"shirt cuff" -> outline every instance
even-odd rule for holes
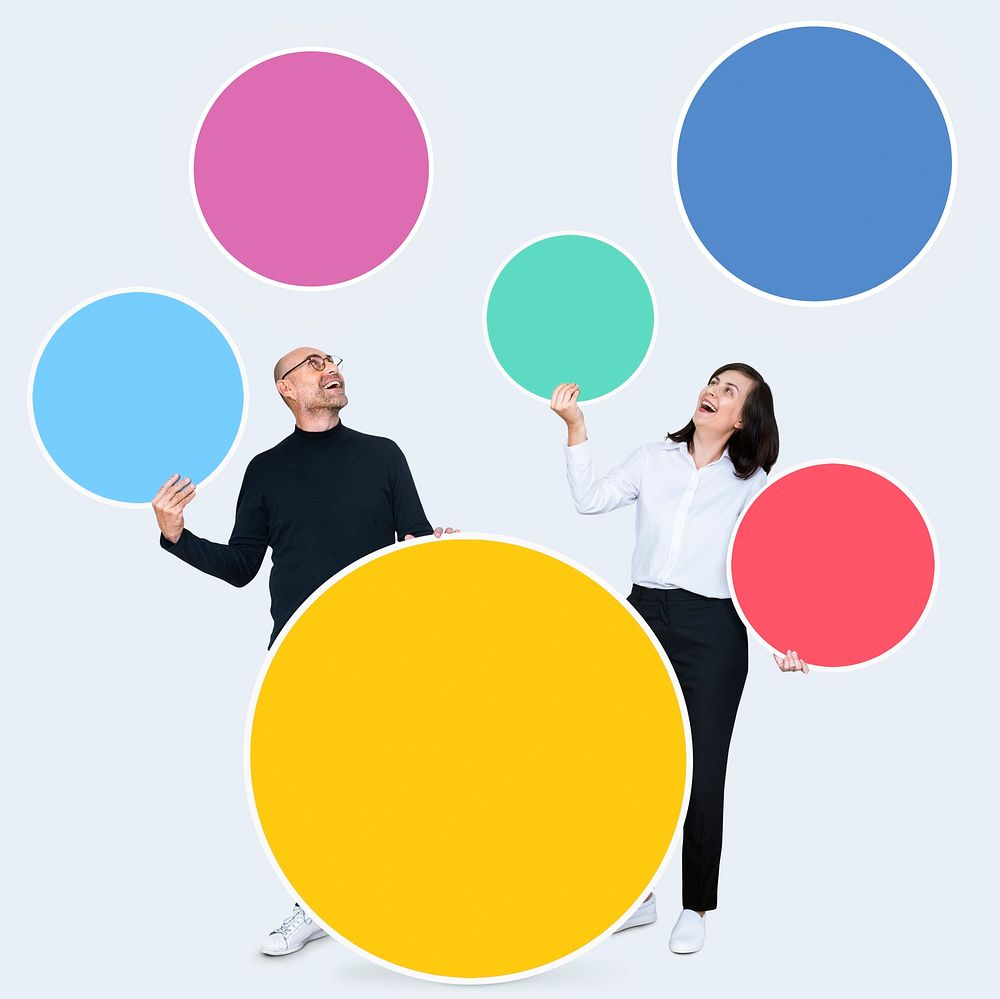
[[[592,458],[589,439],[577,444],[571,446],[565,443],[563,444],[566,460],[568,465],[582,465],[590,462]]]

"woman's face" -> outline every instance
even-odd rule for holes
[[[739,371],[726,370],[713,377],[700,393],[693,419],[696,427],[727,435],[741,426],[741,414],[744,401],[754,385],[754,381]]]

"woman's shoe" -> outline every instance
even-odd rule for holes
[[[652,895],[639,906],[639,908],[614,932],[619,932],[626,929],[651,923],[655,921],[657,917],[655,899],[655,895]]]
[[[672,931],[669,942],[670,950],[675,953],[684,954],[697,952],[702,948],[705,938],[705,920],[696,911],[684,908],[681,913]]]

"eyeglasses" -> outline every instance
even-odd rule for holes
[[[279,380],[286,378],[290,373],[302,365],[307,363],[315,370],[320,371],[324,370],[328,362],[340,369],[343,365],[343,359],[335,356],[327,355],[325,357],[318,354],[311,354],[280,376]]]

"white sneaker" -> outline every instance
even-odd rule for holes
[[[299,951],[308,943],[327,935],[325,931],[308,916],[303,908],[296,902],[291,914],[282,922],[280,926],[268,934],[261,946],[261,953],[270,956],[282,956]]]
[[[696,911],[684,908],[681,913],[672,931],[669,942],[670,950],[675,953],[684,954],[697,952],[702,948],[705,938],[705,918],[698,915]]]
[[[656,910],[655,895],[651,895],[649,898],[643,902],[640,906],[615,932],[620,932],[626,929],[648,924],[655,922],[657,915]]]

